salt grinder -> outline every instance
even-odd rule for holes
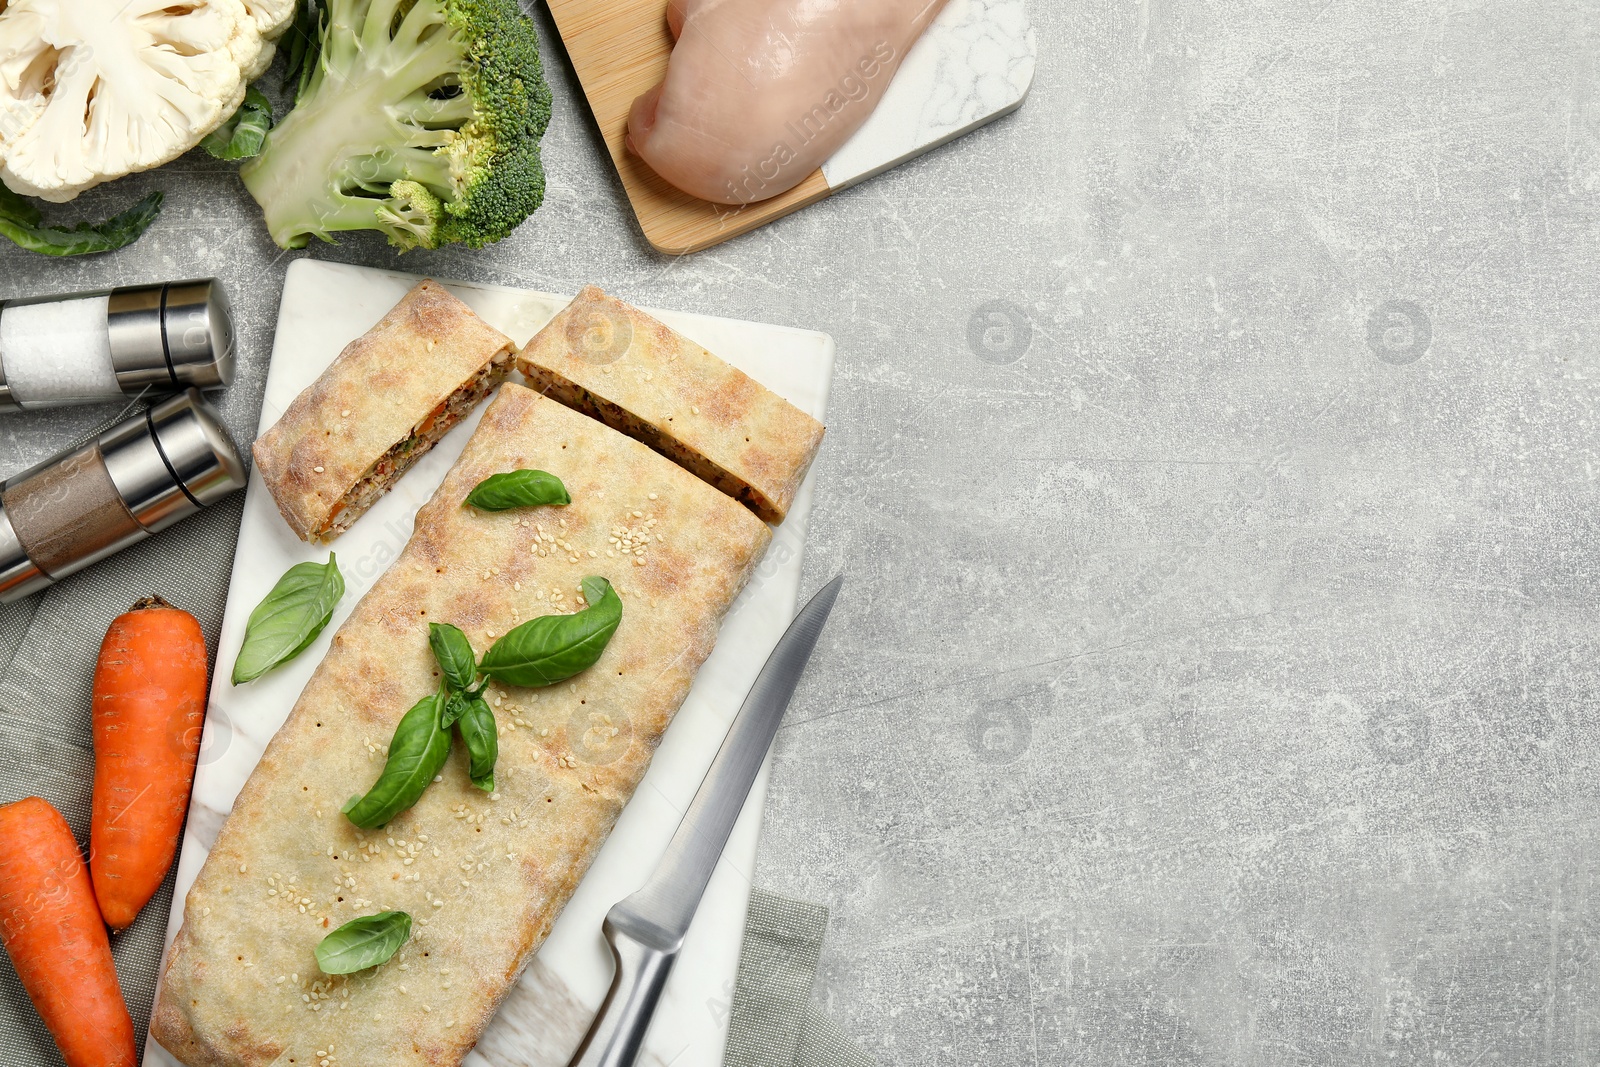
[[[191,386],[206,389],[228,385],[234,377],[234,334],[230,309],[221,284],[214,278],[0,302],[0,413],[51,406],[91,403],[152,393],[172,393]]]
[[[244,469],[237,451],[213,409],[193,387],[108,430],[83,447],[55,457],[0,484],[0,604],[23,597],[169,527],[245,485]]]

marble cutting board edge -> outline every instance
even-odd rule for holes
[[[731,610],[714,650],[659,748],[644,781],[543,947],[465,1062],[470,1067],[564,1067],[605,992],[610,976],[610,957],[599,932],[604,911],[643,882],[665,848],[745,694],[796,609],[813,486],[809,477],[759,569]],[[328,549],[304,545],[287,529],[258,476],[252,473],[223,626],[195,786],[179,864],[167,944],[182,922],[182,904],[235,797],[351,609],[404,546],[414,517],[459,455],[481,415],[482,407],[455,429],[349,532],[334,543],[348,589],[327,630],[305,655],[249,686],[236,689],[227,682],[249,612],[286,568],[308,559],[326,560]],[[765,795],[766,769],[745,807],[688,937],[641,1062],[652,1067],[715,1067],[720,1064]],[[286,281],[261,421],[265,430],[350,340],[372,326],[419,278],[407,274],[305,260],[292,264]],[[834,344],[827,334],[650,308],[652,313],[821,419],[832,380]],[[565,304],[568,297],[495,286],[445,283],[479,313],[522,345]],[[176,1067],[176,1061],[151,1039],[144,1059],[147,1067]]]

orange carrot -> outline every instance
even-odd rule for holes
[[[174,860],[194,775],[206,704],[207,652],[200,626],[192,616],[152,596],[113,621],[101,646],[93,683],[93,728],[96,763],[92,802],[90,865],[95,893],[106,923],[116,931],[127,927],[157,890]]]
[[[0,937],[35,1008],[54,1037],[69,1067],[137,1067],[137,1057],[132,1023],[119,987],[108,939],[77,844],[64,818],[49,804],[36,796],[0,807]]]

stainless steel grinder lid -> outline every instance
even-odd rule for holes
[[[156,285],[121,287],[109,292],[108,321],[113,367],[124,394],[135,395],[147,388],[162,391],[192,387],[207,389],[231,384],[235,370],[235,337],[230,307],[220,282],[213,278]]]
[[[136,521],[151,533],[158,532],[245,485],[245,474],[241,458],[216,413],[194,387],[151,408],[144,415],[120,424],[98,439],[110,478]]]

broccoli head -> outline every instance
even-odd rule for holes
[[[321,47],[288,116],[268,135],[261,153],[241,169],[243,182],[262,208],[271,237],[283,248],[302,248],[312,236],[329,241],[340,231],[378,230],[400,249],[439,247],[456,241],[477,248],[504,238],[541,205],[545,184],[538,144],[550,120],[551,96],[543,77],[536,32],[515,0],[322,0]]]

